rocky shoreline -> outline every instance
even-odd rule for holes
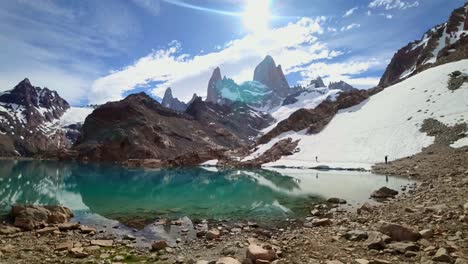
[[[45,222],[36,227],[23,221],[22,229],[13,226],[14,222],[5,221],[0,229],[0,263],[226,263],[326,263],[330,264],[353,263],[468,263],[468,148],[453,149],[445,146],[435,145],[412,157],[395,161],[387,165],[379,164],[372,169],[378,173],[408,176],[421,182],[418,188],[408,190],[394,199],[387,200],[378,207],[367,203],[354,212],[340,209],[341,200],[337,199],[311,206],[311,215],[304,223],[293,219],[284,226],[266,227],[252,223],[196,222],[194,236],[182,227],[178,238],[172,243],[165,241],[148,241],[150,246],[141,248],[133,235],[117,236],[88,227],[64,221],[71,217],[67,211],[59,210],[59,214],[52,217],[52,222]],[[177,221],[159,223],[165,225],[179,225]]]

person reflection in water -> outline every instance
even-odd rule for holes
[[[316,179],[318,179],[318,173],[316,173]]]
[[[318,156],[315,157],[316,162],[318,162]]]

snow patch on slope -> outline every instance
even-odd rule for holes
[[[340,111],[320,134],[306,135],[305,130],[297,133],[291,132],[284,133],[262,146],[249,157],[255,157],[260,155],[280,140],[290,137],[294,140],[300,140],[298,147],[300,151],[290,156],[286,156],[275,162],[265,164],[265,166],[313,167],[320,165],[327,165],[333,167],[362,168],[370,168],[374,163],[382,162],[386,154],[391,160],[413,155],[433,143],[434,139],[419,130],[423,121],[429,118],[437,119],[447,125],[454,125],[461,120],[468,121],[468,85],[463,85],[459,90],[451,91],[446,87],[450,73],[456,70],[468,73],[468,59],[432,68],[390,87],[358,105]],[[315,160],[317,155],[319,163]]]
[[[450,145],[453,148],[459,148],[463,147],[468,146],[468,137],[464,137],[466,138],[462,138],[456,141]]]
[[[59,122],[61,127],[63,127],[74,124],[80,123],[80,124],[84,123],[85,119],[89,115],[93,112],[94,108],[86,107],[70,107],[62,116]]]

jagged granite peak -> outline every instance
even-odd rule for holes
[[[468,2],[464,6],[456,9],[452,12],[447,22],[436,26],[426,32],[421,39],[411,42],[396,52],[387,67],[379,83],[379,87],[387,87],[415,74],[432,67],[459,60],[468,58]]]
[[[171,88],[170,87],[166,89],[166,90],[163,98],[161,104],[165,107],[172,109],[176,111],[183,112],[187,108],[187,104],[184,103],[177,99],[178,98],[173,97]]]
[[[262,83],[268,87],[278,96],[284,98],[288,96],[289,90],[289,85],[283,73],[281,65],[276,66],[274,59],[268,54],[261,63],[255,68],[253,80]]]
[[[347,92],[351,91],[358,90],[349,84],[343,81],[338,81],[340,82],[330,82],[329,86],[327,87],[330,89],[337,89],[346,92]]]
[[[310,81],[309,86],[309,87],[314,88],[326,87],[326,86],[323,81],[321,77],[317,77],[317,78]]]
[[[217,103],[220,98],[220,94],[218,90],[217,89],[217,83],[221,81],[222,79],[221,71],[219,67],[218,67],[214,69],[214,70],[208,84],[206,101],[209,102]]]

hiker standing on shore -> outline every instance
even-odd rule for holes
[[[388,155],[386,155],[385,158],[385,164],[388,164]]]
[[[318,156],[315,157],[316,162],[318,162]]]

